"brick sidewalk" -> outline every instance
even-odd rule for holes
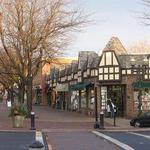
[[[95,118],[89,117],[79,113],[75,112],[71,112],[53,109],[47,106],[33,106],[33,111],[35,111],[35,125],[37,130],[54,130],[58,129],[63,130],[61,129],[67,130],[65,129],[71,130],[69,129],[75,130],[77,129],[82,130],[80,129],[87,130],[93,130],[94,122],[95,122]],[[8,117],[9,113],[9,109],[7,106],[5,101],[2,102],[4,103],[0,103],[0,131],[6,130],[19,131],[32,131],[30,130],[31,124],[30,119],[25,119],[24,126],[23,128],[13,128],[12,126],[12,122],[10,117]],[[130,126],[129,123],[130,120],[129,120],[122,118],[116,118],[116,125],[114,128],[113,123],[113,119],[107,118],[105,118],[105,130],[150,130],[150,128],[143,129],[141,128],[135,128]]]

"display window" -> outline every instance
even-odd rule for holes
[[[134,91],[134,110],[138,110],[139,108],[140,101],[141,101],[141,107],[140,105],[141,109],[141,110],[145,111],[150,110],[150,89],[142,89],[141,92],[141,96],[140,94],[141,98],[140,100],[139,98],[139,91]]]

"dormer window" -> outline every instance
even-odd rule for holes
[[[144,62],[148,62],[148,60],[146,56],[143,60]]]
[[[135,58],[133,57],[131,57],[131,62],[135,63],[133,62],[135,62]]]

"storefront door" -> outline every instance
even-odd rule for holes
[[[122,85],[110,85],[106,86],[101,86],[101,109],[106,111],[107,107],[107,100],[110,99],[111,99],[112,103],[116,106],[117,110],[117,116],[122,116],[122,117],[124,116],[125,106],[125,87]]]

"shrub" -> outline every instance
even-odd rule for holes
[[[24,105],[21,105],[17,106],[13,106],[10,111],[10,116],[15,116],[19,115],[22,116],[26,116],[24,117],[28,116],[29,113],[27,107],[24,106]]]

